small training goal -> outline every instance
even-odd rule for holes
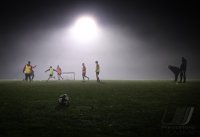
[[[75,72],[63,72],[62,75],[63,79],[66,80],[75,80]]]

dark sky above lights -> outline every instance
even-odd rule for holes
[[[100,79],[142,79],[146,80],[153,79],[174,79],[172,74],[166,66],[171,65],[180,66],[182,56],[188,59],[187,75],[189,79],[200,79],[199,45],[200,37],[200,11],[196,1],[172,1],[168,0],[156,1],[144,1],[138,0],[134,1],[118,0],[72,0],[58,1],[60,0],[50,1],[45,0],[37,1],[8,1],[0,3],[0,63],[0,79],[21,79],[24,77],[22,71],[24,65],[30,60],[33,65],[38,65],[35,69],[35,79],[47,79],[48,74],[43,72],[51,65],[55,68],[59,64],[65,72],[75,71],[77,79],[81,79],[81,65],[83,61],[86,64],[88,76],[95,80],[95,60],[98,60],[101,67]],[[70,39],[67,31],[81,15],[86,15],[86,14],[94,17],[101,32],[101,37],[96,41],[89,44],[74,43]]]

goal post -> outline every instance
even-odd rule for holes
[[[65,80],[75,80],[75,72],[62,72],[62,75]]]

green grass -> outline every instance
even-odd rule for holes
[[[0,137],[53,137],[57,136],[62,137],[132,137],[147,137],[160,135],[161,127],[161,120],[166,109],[170,106],[194,106],[195,110],[189,125],[193,127],[198,128],[200,120],[199,116],[200,94],[200,81],[190,81],[184,84],[176,84],[171,81],[105,81],[102,83],[97,83],[94,81],[85,82],[79,81],[55,81],[45,82],[35,81],[31,83],[28,83],[20,81],[0,81]],[[69,107],[60,107],[57,102],[59,95],[66,93],[70,96],[71,102]]]

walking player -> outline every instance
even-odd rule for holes
[[[83,81],[85,80],[85,76],[89,81],[89,77],[87,76],[86,75],[86,68],[84,63],[82,63],[82,73]]]

